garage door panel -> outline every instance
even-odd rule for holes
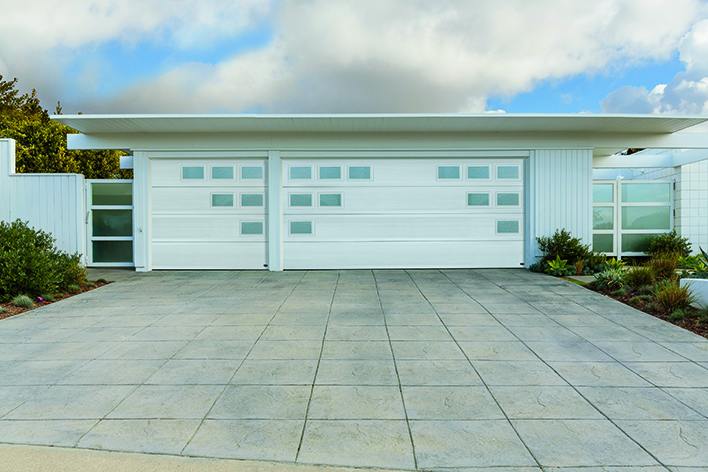
[[[266,243],[262,242],[207,243],[203,242],[182,243],[153,242],[152,249],[153,268],[162,269],[257,269],[264,269],[264,265],[267,251]]]
[[[267,193],[265,188],[261,186],[246,189],[241,187],[214,186],[207,188],[179,187],[169,187],[153,188],[152,192],[153,206],[153,214],[176,213],[191,213],[202,214],[206,212],[225,212],[237,210],[262,213],[267,205]],[[220,194],[233,195],[233,207],[212,207],[212,194]],[[241,194],[254,195],[262,195],[262,206],[252,207],[244,207],[241,203]]]
[[[179,184],[201,187],[202,186],[219,185],[225,182],[238,182],[243,186],[263,186],[267,179],[267,168],[266,161],[262,159],[239,159],[151,159],[151,165],[152,183],[153,187],[172,186]],[[212,179],[211,167],[229,167],[233,167],[233,179]],[[203,179],[195,179],[183,180],[182,170],[183,166],[192,167],[203,167]],[[262,167],[262,178],[256,179],[241,179],[241,168],[252,166]]]
[[[234,241],[266,241],[267,227],[264,217],[250,217],[243,215],[159,215],[153,217],[153,241]],[[259,235],[247,230],[242,236],[241,226],[242,222],[258,222],[262,224],[263,234]]]

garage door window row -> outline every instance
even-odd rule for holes
[[[343,207],[343,200],[342,193],[317,193],[317,203],[318,207],[339,208]],[[315,201],[313,197],[313,193],[291,193],[289,196],[289,207],[294,208],[313,208]]]
[[[437,180],[441,180],[462,181],[462,165],[441,165],[437,167]],[[491,181],[491,165],[467,165],[466,170],[467,180],[484,180]],[[520,180],[520,170],[518,165],[497,165],[495,166],[496,180],[500,181],[513,180]]]
[[[368,165],[347,165],[344,174],[341,166],[289,166],[289,170],[288,175],[290,180],[313,180],[313,175],[317,175],[317,180],[336,181],[343,181],[343,175],[346,175],[348,181],[370,181],[373,179],[372,166]],[[313,167],[317,169],[316,173],[313,173]]]
[[[263,166],[242,165],[220,166],[210,166],[210,180],[216,180],[220,181],[231,180],[236,180],[235,175],[240,175],[241,180],[264,180],[264,170]],[[181,166],[182,176],[182,180],[195,180],[206,181],[205,174],[205,166]]]
[[[240,208],[264,208],[265,201],[264,194],[260,193],[240,193]],[[217,208],[230,207],[235,207],[234,197],[234,193],[211,193],[211,207]]]
[[[517,192],[496,192],[496,207],[520,207],[520,194]],[[467,207],[485,207],[492,208],[490,201],[490,196],[491,192],[467,192]]]

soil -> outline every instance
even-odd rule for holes
[[[58,293],[54,294],[55,302],[42,301],[34,300],[35,303],[34,308],[28,309],[14,306],[11,302],[5,303],[0,302],[0,306],[9,310],[4,313],[0,313],[0,320],[21,314],[28,311],[44,306],[49,305],[58,301],[95,289],[111,283],[112,282],[102,282],[94,281],[95,287],[86,286],[84,285],[79,292],[73,293]]]

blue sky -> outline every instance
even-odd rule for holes
[[[37,89],[44,106],[51,110],[60,99],[65,113],[358,113],[363,112],[506,113],[641,113],[708,114],[708,8],[704,0],[601,0],[590,2],[559,0],[383,0],[251,0],[202,2],[194,0],[62,0],[37,0],[10,4],[0,19],[0,72],[5,79],[18,77],[21,90]]]

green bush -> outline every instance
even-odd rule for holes
[[[613,291],[622,288],[625,284],[625,270],[620,268],[621,269],[609,269],[594,275],[596,286],[602,289],[611,290]]]
[[[81,287],[79,285],[75,284],[71,284],[66,287],[66,291],[70,293],[77,293],[81,291]]]
[[[654,282],[655,276],[653,271],[651,267],[640,266],[631,268],[626,272],[625,279],[626,283],[631,286],[634,287],[651,286]]]
[[[651,259],[649,266],[653,272],[657,280],[672,280],[676,279],[676,270],[678,267],[678,259],[673,257],[669,254],[661,254]]]
[[[81,263],[81,259],[78,254],[70,255],[62,252],[57,259],[57,265],[61,279],[58,284],[58,289],[62,291],[67,291],[70,286],[78,286],[86,282],[86,268]]]
[[[675,322],[684,320],[686,318],[686,314],[683,309],[679,309],[674,311],[673,311],[669,317],[669,320]]]
[[[653,299],[652,298],[651,296],[644,295],[640,295],[638,296],[634,296],[630,298],[627,302],[629,305],[633,306],[637,306],[641,304],[643,302],[649,302]]]
[[[545,254],[541,260],[542,264],[560,258],[573,266],[577,261],[590,259],[593,253],[589,250],[589,245],[584,245],[580,239],[573,237],[566,229],[556,230],[553,236],[549,237],[545,236],[536,238],[540,249]]]
[[[691,245],[688,239],[678,235],[675,229],[670,232],[649,237],[648,244],[647,253],[652,256],[674,254],[678,257],[688,257],[691,253]]]
[[[574,270],[568,265],[566,260],[561,260],[558,255],[555,260],[551,260],[547,261],[545,271],[547,274],[560,277],[573,274]]]
[[[680,285],[678,281],[668,280],[664,280],[655,286],[654,293],[655,299],[655,303],[663,312],[673,312],[677,310],[688,308],[695,300],[693,293],[689,287]]]
[[[17,307],[30,309],[34,308],[34,304],[31,298],[25,295],[16,295],[12,300],[12,304]]]
[[[10,309],[8,309],[4,307],[0,307],[0,314],[4,314],[10,311],[8,310]]]
[[[623,287],[612,292],[611,295],[617,297],[626,297],[628,294],[627,289]]]
[[[56,301],[54,296],[50,294],[45,294],[38,297],[41,298],[43,301],[48,302],[54,302]]]

